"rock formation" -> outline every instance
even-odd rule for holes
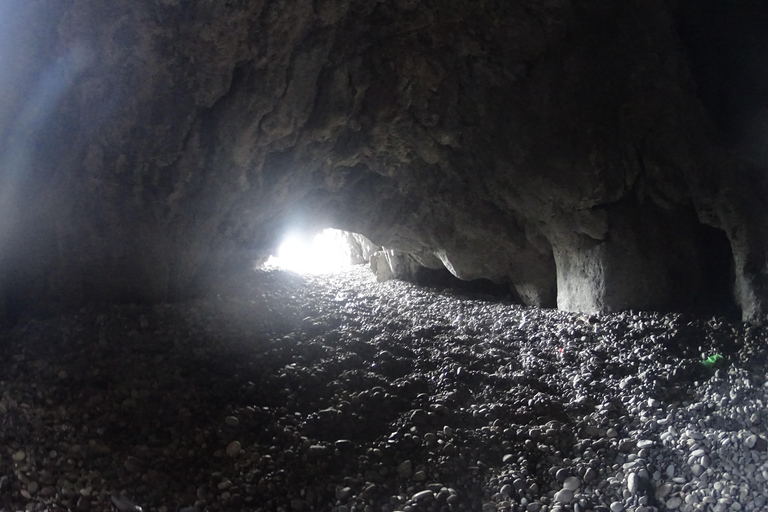
[[[330,226],[363,234],[378,245],[410,255],[429,268],[438,262],[461,279],[485,278],[510,285],[526,304],[593,312],[637,308],[681,308],[704,302],[727,304],[732,290],[745,320],[762,322],[768,314],[768,214],[765,209],[767,152],[762,147],[768,91],[762,31],[768,10],[755,0],[727,6],[715,1],[667,0],[600,2],[585,0],[235,0],[224,2],[157,0],[151,2],[8,0],[0,7],[0,283],[7,316],[91,301],[161,301],[196,294],[222,276],[244,271],[273,251],[285,227],[316,229]]]

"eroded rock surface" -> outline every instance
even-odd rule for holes
[[[2,5],[0,132],[0,279],[7,315],[92,300],[154,301],[187,296],[226,274],[245,271],[274,248],[284,227],[336,227],[365,234],[377,245],[436,260],[461,279],[485,278],[509,284],[526,304],[590,311],[688,306],[712,289],[707,271],[734,276],[713,294],[727,298],[733,287],[745,320],[762,321],[768,312],[765,154],[754,150],[755,130],[734,130],[728,109],[714,109],[723,85],[711,76],[723,62],[709,59],[708,28],[724,17],[731,22],[717,36],[727,54],[759,26],[745,22],[765,10],[757,4],[714,15],[702,15],[697,2],[471,1],[383,1],[329,0],[205,2],[75,0],[50,8],[49,2],[10,0]],[[739,53],[738,63],[728,70],[735,84],[756,83],[746,94],[759,106],[766,104],[751,54]],[[730,253],[714,263],[698,239],[702,223],[716,228],[729,241]]]

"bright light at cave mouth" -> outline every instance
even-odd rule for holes
[[[265,264],[265,267],[273,267],[304,274],[318,274],[339,272],[351,266],[351,261],[349,245],[342,231],[333,229],[326,229],[312,238],[304,237],[295,234],[287,235],[279,247],[277,254],[270,257]]]

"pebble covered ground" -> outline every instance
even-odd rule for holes
[[[26,322],[0,333],[0,510],[197,512],[207,510],[372,512],[377,511],[516,511],[535,512],[768,511],[768,387],[766,383],[767,329],[671,314],[628,313],[600,316],[545,310],[394,281],[380,284],[362,267],[334,276],[307,277],[276,270],[262,271],[217,297],[170,305],[89,307],[72,314]]]

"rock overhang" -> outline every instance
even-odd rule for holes
[[[37,30],[16,53],[7,37],[1,53],[5,70],[0,127],[4,219],[0,285],[10,310],[94,300],[156,301],[184,297],[223,275],[243,271],[272,251],[286,222],[304,222],[311,228],[331,226],[364,234],[376,243],[433,263],[436,257],[459,278],[507,282],[527,304],[583,311],[687,307],[709,292],[710,273],[734,275],[715,293],[729,295],[732,286],[745,320],[764,321],[767,312],[766,213],[760,206],[766,190],[764,166],[720,134],[723,114],[712,110],[700,35],[691,4],[656,1],[600,5],[581,2],[412,2],[300,1],[288,6],[278,2],[108,4],[81,0],[52,11],[42,2],[8,2],[6,19]],[[58,76],[64,86],[38,124],[23,121],[45,76]],[[702,225],[714,226],[729,242],[732,261],[714,265],[701,238]]]

